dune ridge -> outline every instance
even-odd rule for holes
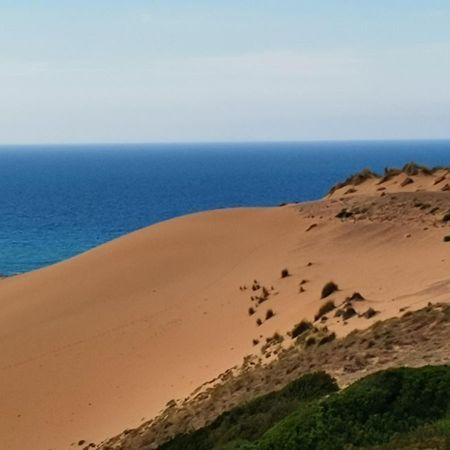
[[[373,175],[341,185],[320,201],[274,208],[249,208],[213,211],[175,219],[141,230],[59,264],[44,269],[0,281],[0,340],[2,405],[0,427],[1,447],[21,450],[62,449],[97,443],[156,416],[170,401],[185,398],[197,388],[222,373],[256,357],[267,363],[291,343],[287,334],[302,319],[312,321],[325,301],[332,300],[337,307],[314,323],[341,338],[356,329],[364,330],[378,321],[399,315],[401,311],[421,309],[430,303],[448,302],[450,291],[448,244],[444,240],[449,232],[446,215],[450,210],[450,195],[444,187],[450,177],[447,168],[407,175],[403,170],[384,181]],[[321,300],[321,290],[328,281],[336,282],[338,290]],[[284,341],[262,349],[277,332]],[[364,300],[349,300],[357,291]],[[341,315],[352,307],[351,317]],[[404,184],[405,175],[414,180]]]

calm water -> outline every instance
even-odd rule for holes
[[[249,205],[274,205],[287,201],[299,201],[319,198],[326,193],[331,185],[365,166],[380,171],[386,166],[399,166],[411,160],[430,165],[450,165],[450,141],[428,142],[394,142],[254,144],[54,146],[50,147],[0,147],[0,273],[9,274],[24,272],[57,262],[129,232],[153,223],[184,214],[208,209]]]

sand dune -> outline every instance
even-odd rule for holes
[[[322,201],[282,207],[223,210],[188,216],[159,224],[129,235],[67,261],[45,269],[0,281],[0,390],[0,448],[15,450],[66,449],[82,440],[96,443],[157,414],[171,398],[184,398],[198,386],[241,361],[245,355],[260,352],[260,345],[253,346],[252,339],[261,341],[275,332],[285,333],[302,318],[312,319],[321,304],[320,293],[325,282],[334,280],[341,290],[331,296],[338,306],[355,291],[362,293],[366,300],[354,304],[359,314],[371,307],[379,313],[371,319],[356,316],[346,321],[330,315],[326,324],[339,335],[370,325],[376,320],[396,315],[404,308],[416,309],[430,302],[450,300],[450,274],[449,245],[442,240],[450,232],[442,218],[450,209],[450,194],[435,180],[447,174],[436,173],[429,176],[420,174],[402,187],[401,174],[384,183],[389,189],[379,191],[379,179],[368,179],[354,187],[356,191],[348,193],[349,186],[344,186]],[[266,301],[258,305],[251,297],[261,296],[262,285],[269,291]],[[281,279],[282,268],[288,268],[290,276]],[[272,309],[275,315],[266,321],[267,309]],[[260,289],[251,291],[255,279]],[[249,316],[250,306],[257,311]]]

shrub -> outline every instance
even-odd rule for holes
[[[320,307],[316,315],[315,314],[315,319],[316,321],[329,312],[335,309],[335,306],[334,301],[330,300],[329,300]]]
[[[356,315],[356,312],[354,308],[350,306],[349,306],[343,311],[342,316],[343,320],[347,320]]]
[[[310,321],[302,320],[301,322],[295,325],[291,332],[291,337],[294,339],[299,336],[305,332],[310,330],[313,326]]]
[[[161,450],[254,450],[253,443],[259,439],[264,433],[281,420],[293,412],[302,404],[321,398],[338,390],[335,380],[322,371],[305,375],[289,384],[282,389],[257,398],[249,402],[236,407],[224,413],[207,426],[185,435],[180,435],[159,447],[157,447]]]
[[[258,326],[262,325],[262,321],[259,317],[256,321],[257,326]]]
[[[323,337],[319,340],[318,345],[320,346],[333,341],[336,339],[336,334],[333,332]]]
[[[285,269],[282,269],[281,274],[281,278],[285,278],[289,276],[290,274],[288,269],[287,268],[283,268]]]
[[[364,318],[369,319],[376,315],[378,313],[373,308],[369,307],[368,309],[363,315]]]
[[[321,292],[321,297],[322,299],[327,297],[333,293],[338,290],[338,288],[337,284],[331,281],[327,283],[326,283]]]
[[[349,297],[347,297],[346,301],[364,301],[365,299],[359,292],[355,292]]]
[[[257,450],[313,450],[375,449],[419,428],[447,417],[450,400],[450,368],[445,366],[433,367],[429,366],[417,369],[404,368],[387,370],[367,377],[357,382],[338,394],[332,394],[327,398],[301,405],[298,409],[269,430],[258,442]],[[444,450],[448,446],[436,447],[425,440],[425,446],[389,446],[380,448],[400,449],[439,448]]]
[[[349,211],[345,208],[343,208],[336,216],[336,218],[344,219],[349,218],[353,216],[353,212]]]
[[[270,310],[267,310],[265,318],[267,320],[271,319],[275,314],[272,309],[268,309]]]
[[[248,310],[249,317],[250,316],[252,316],[255,312],[254,308],[250,307]]]
[[[450,235],[446,235],[448,236],[444,236],[443,241],[446,242],[450,242]]]
[[[442,219],[443,222],[447,222],[450,221],[450,212],[448,213],[446,213]]]

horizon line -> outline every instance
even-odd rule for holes
[[[377,138],[321,139],[278,140],[231,140],[227,141],[223,140],[199,141],[118,141],[107,141],[91,142],[87,141],[73,142],[54,142],[32,143],[0,143],[0,148],[15,147],[69,147],[92,146],[149,146],[164,145],[168,146],[191,145],[225,145],[284,144],[300,144],[353,143],[400,142],[450,142],[450,136],[443,138]]]

